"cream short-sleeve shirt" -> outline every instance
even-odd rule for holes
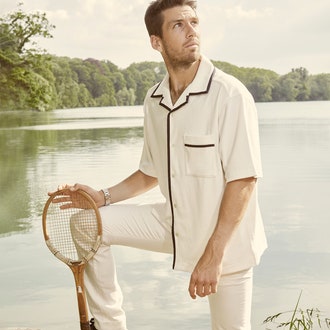
[[[203,56],[198,71],[193,82],[189,85],[175,104],[171,102],[168,74],[160,84],[150,89],[146,97],[144,107],[144,145],[140,163],[140,170],[150,176],[157,177],[161,191],[167,201],[154,212],[164,224],[172,230],[174,252],[173,269],[192,271],[204,251],[206,245],[217,223],[220,204],[226,183],[237,179],[262,176],[257,113],[253,98],[244,86],[236,79],[215,68],[209,60]],[[257,264],[267,245],[261,216],[259,210],[256,187],[245,215],[230,241],[223,260],[223,273],[231,273],[249,268]]]

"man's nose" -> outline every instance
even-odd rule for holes
[[[197,34],[196,28],[191,24],[188,24],[187,27],[187,33],[186,38],[188,39],[192,37],[195,37]]]

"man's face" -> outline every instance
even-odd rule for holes
[[[164,20],[162,28],[163,34],[162,38],[160,39],[161,47],[161,52],[165,61],[167,61],[174,66],[182,66],[191,64],[200,59],[200,41],[199,20],[194,10],[189,6],[180,6],[168,9],[163,12]]]

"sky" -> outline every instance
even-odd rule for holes
[[[197,9],[201,28],[201,50],[204,55],[213,60],[229,62],[240,67],[254,67],[272,70],[280,74],[288,73],[293,68],[305,67],[310,74],[330,73],[330,0],[199,0]],[[56,26],[52,33],[54,38],[48,40],[38,39],[38,44],[52,54],[74,58],[94,58],[100,60],[109,60],[120,68],[127,68],[131,63],[146,61],[162,61],[160,54],[151,48],[148,35],[144,23],[144,13],[151,0],[25,0],[18,1],[10,0],[0,0],[0,16],[17,9],[18,2],[24,2],[22,9],[25,12],[45,12],[50,23]]]

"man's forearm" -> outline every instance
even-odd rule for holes
[[[109,188],[109,190],[111,197],[111,203],[115,203],[121,201],[134,197],[147,191],[151,189],[156,186],[158,182],[157,178],[149,176],[145,174],[139,170],[135,172],[127,178],[116,185]]]
[[[217,292],[217,288],[222,270],[222,262],[224,253],[230,239],[243,217],[247,207],[256,182],[256,178],[247,178],[227,183],[220,207],[218,221],[215,230],[210,238],[203,254],[195,267],[190,279],[189,288],[189,293],[194,300],[197,295],[201,297]]]
[[[235,230],[241,221],[248,206],[249,201],[255,186],[256,179],[252,177],[234,181],[227,183],[222,200],[221,206],[220,206],[218,222],[214,231],[209,241],[208,248],[211,248],[215,252],[214,256],[218,255],[219,259],[221,259],[230,240]]]

